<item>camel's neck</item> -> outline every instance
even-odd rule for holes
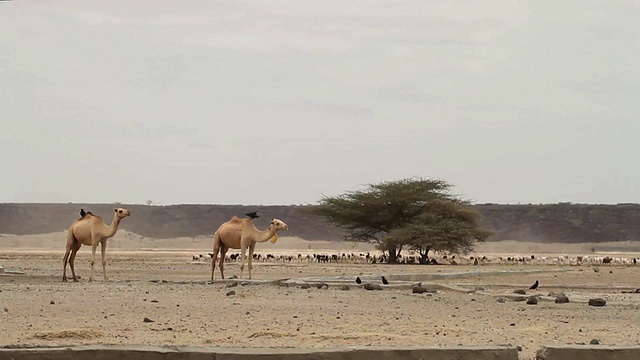
[[[110,226],[108,226],[107,235],[106,233],[107,237],[113,237],[116,233],[118,230],[119,225],[121,221],[121,218],[118,217],[117,214],[116,214]]]
[[[270,239],[275,235],[276,231],[275,227],[271,226],[269,226],[269,228],[263,231],[258,231],[259,233],[258,239],[256,239],[256,242],[266,242]]]

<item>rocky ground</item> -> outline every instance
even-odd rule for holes
[[[100,265],[96,267],[96,282],[87,283],[89,251],[83,249],[78,255],[76,268],[82,279],[77,283],[61,283],[62,255],[60,251],[16,252],[4,250],[0,254],[0,264],[7,270],[25,271],[26,275],[0,275],[0,345],[68,345],[93,343],[124,344],[177,344],[255,347],[320,347],[342,345],[438,345],[511,344],[522,347],[522,358],[532,358],[536,350],[545,344],[588,343],[594,339],[603,344],[638,344],[640,331],[640,294],[621,293],[640,287],[640,272],[637,267],[525,265],[445,266],[293,263],[288,264],[254,263],[254,279],[276,280],[285,278],[347,276],[385,274],[392,279],[395,274],[445,274],[451,272],[469,272],[468,276],[425,281],[423,285],[439,291],[413,294],[410,287],[393,280],[380,291],[367,291],[351,282],[347,291],[340,284],[322,288],[278,285],[207,284],[210,274],[210,264],[191,262],[191,253],[114,251],[109,253],[107,270],[113,282],[103,283]],[[527,296],[543,295],[535,305],[513,300],[513,291],[526,290]],[[571,301],[567,304],[559,304],[546,296],[551,292],[564,292]],[[604,298],[608,303],[602,307],[588,306],[589,298]],[[227,276],[239,275],[238,265],[231,263],[225,266]],[[481,275],[476,272],[494,272],[508,269],[506,274]],[[537,290],[527,290],[537,279],[540,285]],[[532,270],[563,270],[542,273],[528,273]]]

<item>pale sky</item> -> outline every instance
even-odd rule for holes
[[[416,176],[439,178],[454,184],[453,192],[478,203],[540,203],[561,202],[598,203],[640,202],[640,1],[401,1],[357,0],[343,1],[258,0],[196,1],[192,0],[42,1],[0,1],[0,202],[105,202],[139,203],[290,204],[316,203],[323,195],[336,195],[364,184]]]

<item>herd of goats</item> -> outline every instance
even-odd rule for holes
[[[515,265],[522,264],[584,265],[637,265],[638,258],[599,256],[590,255],[584,256],[570,256],[566,255],[552,256],[472,256],[449,255],[436,253],[426,262],[431,265],[466,265],[511,264]],[[297,255],[267,253],[266,255],[253,253],[253,262],[308,263],[314,262],[321,263],[366,264],[387,263],[387,255],[377,255],[369,253],[302,254],[298,253]],[[397,263],[404,264],[420,264],[420,257],[411,252],[408,255],[397,255]],[[197,262],[203,261],[210,262],[214,253],[192,255],[192,261]],[[225,256],[225,263],[236,262],[240,259],[239,253],[233,253]]]

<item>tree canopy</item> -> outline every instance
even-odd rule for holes
[[[433,179],[411,178],[368,185],[364,189],[351,191],[332,197],[323,196],[318,205],[308,209],[313,214],[325,217],[329,222],[345,231],[345,240],[374,243],[387,253],[389,262],[395,262],[398,253],[405,247],[420,252],[422,262],[426,262],[429,251],[445,251],[455,253],[468,253],[477,241],[484,241],[491,233],[478,227],[480,214],[469,207],[469,203],[450,194],[451,185],[445,181]]]

